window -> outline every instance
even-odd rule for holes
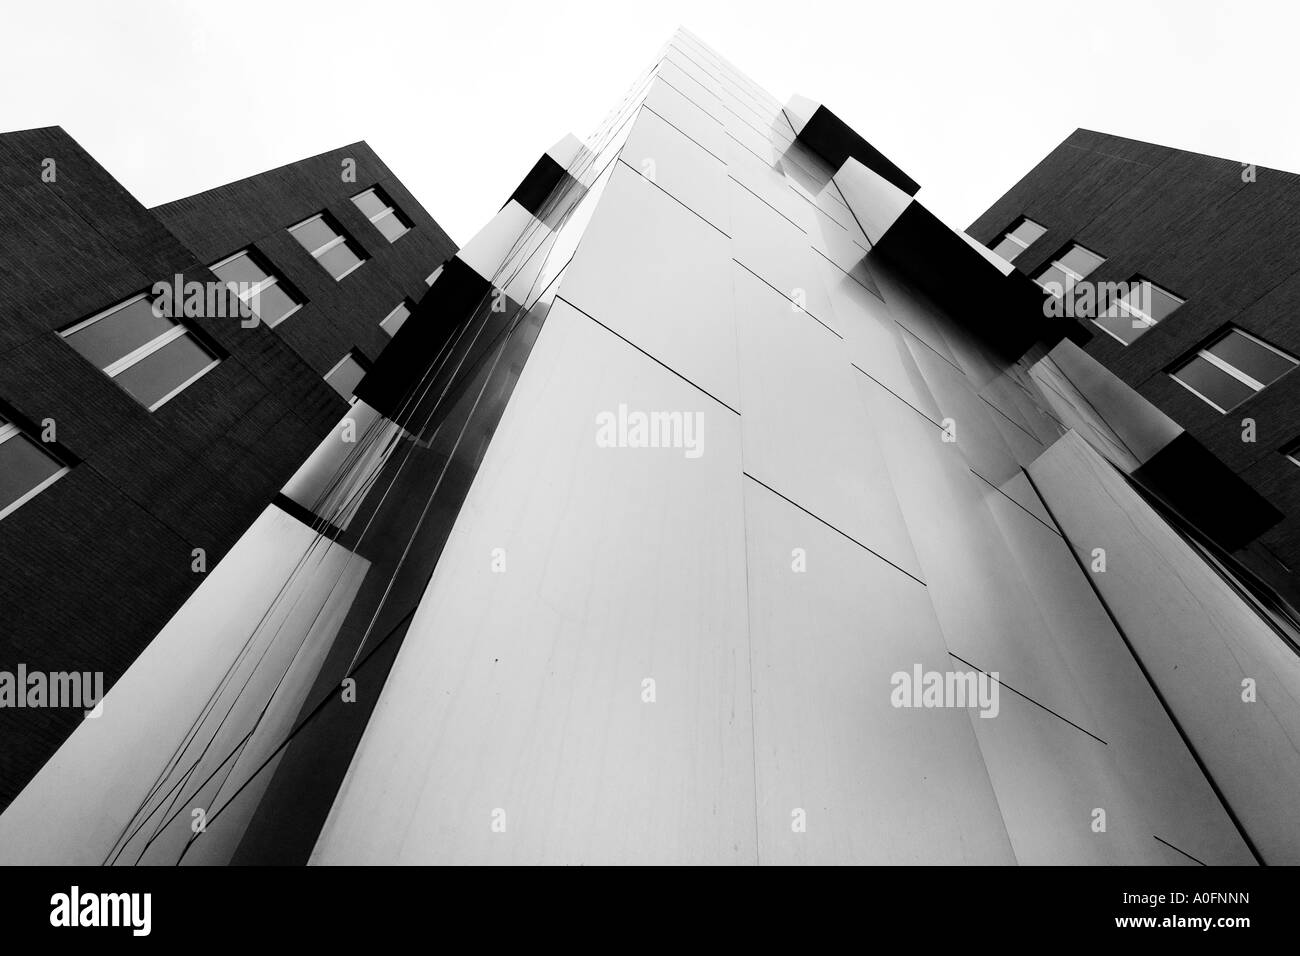
[[[300,308],[302,304],[279,277],[263,266],[250,250],[243,250],[211,266],[211,271],[231,286],[231,290],[241,301],[249,303],[254,313],[269,327],[277,325]]]
[[[404,300],[381,321],[381,328],[391,336],[395,335],[411,314],[413,306],[409,300]]]
[[[388,197],[377,188],[372,188],[352,197],[352,201],[368,218],[390,242],[394,242],[412,228],[411,223],[397,211]]]
[[[1136,277],[1128,283],[1124,292],[1110,302],[1098,318],[1092,321],[1106,332],[1127,346],[1155,324],[1164,319],[1185,301],[1145,280]]]
[[[1263,389],[1294,368],[1300,361],[1240,329],[1230,328],[1196,353],[1168,370],[1172,378],[1220,412],[1226,412]]]
[[[1022,253],[1025,249],[1046,232],[1046,228],[1028,219],[1021,217],[1014,226],[1003,235],[996,245],[992,247],[993,252],[1010,262]]]
[[[359,267],[365,260],[365,256],[333,219],[324,214],[319,214],[289,229],[294,238],[338,281]]]
[[[220,363],[220,359],[185,326],[168,317],[157,314],[149,297],[141,294],[61,331],[60,335],[85,358],[101,370],[152,412]]]
[[[0,518],[6,516],[34,497],[71,469],[47,451],[44,446],[7,419],[0,415]]]
[[[1082,280],[1104,262],[1104,257],[1099,256],[1077,243],[1069,246],[1064,253],[1041,270],[1033,279],[1046,290],[1053,282],[1063,290],[1068,290],[1073,287],[1074,283]]]
[[[1286,456],[1293,464],[1300,466],[1300,439],[1297,439],[1281,450],[1282,454]]]
[[[325,380],[346,399],[351,399],[356,387],[365,376],[367,370],[354,352],[350,352],[324,376]]]

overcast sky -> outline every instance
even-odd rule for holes
[[[693,32],[783,102],[795,91],[824,103],[922,184],[921,199],[947,223],[962,229],[1077,126],[1300,172],[1299,3],[1135,0],[1055,3],[828,0],[722,2],[661,0],[632,2],[339,0],[116,0],[18,4],[2,0],[5,43],[0,65],[0,130],[61,124],[146,205],[154,205],[365,138],[460,245],[496,211],[540,153],[568,131],[586,138],[680,24]]]

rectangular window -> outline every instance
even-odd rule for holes
[[[410,300],[404,300],[383,319],[380,324],[382,329],[393,337],[409,317],[413,308]]]
[[[1220,412],[1226,412],[1263,389],[1300,364],[1299,360],[1237,328],[1230,328],[1190,357],[1183,360],[1168,371],[1173,379]]]
[[[1127,283],[1124,291],[1108,304],[1097,319],[1091,321],[1125,345],[1129,344],[1158,322],[1164,319],[1182,304],[1183,300],[1148,281],[1136,277]]]
[[[302,303],[293,291],[250,250],[243,250],[209,267],[211,271],[230,285],[232,293],[243,302],[248,302],[252,310],[268,327],[274,327],[302,307]]]
[[[59,332],[65,341],[150,410],[155,410],[221,362],[215,352],[200,341],[192,330],[168,317],[159,315],[146,294],[141,294]]]
[[[394,242],[412,228],[411,224],[394,206],[390,199],[376,187],[367,190],[353,197],[352,201],[357,207],[379,230],[390,242]]]
[[[48,452],[43,445],[4,417],[0,417],[0,518],[5,517],[49,486],[70,470],[67,466]]]
[[[1037,239],[1046,232],[1046,228],[1027,218],[1021,217],[1000,239],[992,248],[995,253],[1010,263],[1024,251]]]
[[[324,375],[325,381],[329,384],[346,399],[351,399],[357,386],[365,376],[367,369],[353,352],[349,352],[342,360],[328,372]]]
[[[1076,243],[1070,245],[1060,256],[1042,269],[1034,277],[1034,281],[1048,291],[1058,295],[1073,287],[1074,283],[1082,280],[1104,262],[1104,258]]]
[[[322,213],[288,229],[294,238],[338,281],[359,267],[365,260],[364,254],[333,219]]]

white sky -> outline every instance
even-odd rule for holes
[[[1300,172],[1299,3],[1138,0],[947,2],[936,0],[748,2],[459,0],[455,3],[406,0],[82,0],[20,4],[3,0],[4,45],[0,68],[0,130],[61,124],[146,205],[155,205],[363,138],[461,245],[496,211],[540,153],[568,131],[586,138],[680,23],[783,101],[795,91],[824,103],[922,184],[921,199],[947,223],[962,229],[1077,126]]]

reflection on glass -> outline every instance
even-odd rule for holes
[[[326,381],[345,398],[351,398],[357,386],[365,375],[365,370],[352,355],[348,355],[325,376]]]
[[[0,513],[17,501],[62,471],[64,466],[45,452],[38,444],[22,433],[11,433],[8,438],[0,442]],[[0,433],[7,429],[12,431],[13,427],[0,424]]]
[[[375,189],[370,189],[352,198],[353,202],[366,217],[372,219],[385,211],[390,207],[377,194]]]
[[[83,328],[65,335],[65,340],[82,355],[102,370],[172,328],[174,324],[168,319],[156,316],[149,301],[144,298],[139,298],[96,320]]]
[[[254,312],[268,325],[273,326],[301,305],[278,284],[261,287],[249,300]]]
[[[1254,394],[1255,389],[1198,354],[1174,372],[1173,377],[1222,412],[1227,411]]]
[[[1234,328],[1225,336],[1209,347],[1206,351],[1258,382],[1261,387],[1273,382],[1296,366],[1296,360],[1274,349]]]
[[[317,260],[336,280],[341,278],[363,261],[346,243],[341,243],[319,255]]]
[[[307,251],[314,254],[324,245],[337,238],[338,234],[324,221],[323,217],[318,217],[292,228],[290,232]]]
[[[409,229],[404,223],[400,221],[395,213],[391,212],[374,221],[375,225],[391,243],[406,233]]]
[[[255,263],[248,253],[242,253],[225,262],[211,267],[211,271],[224,281],[229,282],[256,284],[268,278],[268,273]]]
[[[145,357],[117,375],[114,380],[143,404],[152,410],[216,362],[214,357],[189,335],[183,335]]]

